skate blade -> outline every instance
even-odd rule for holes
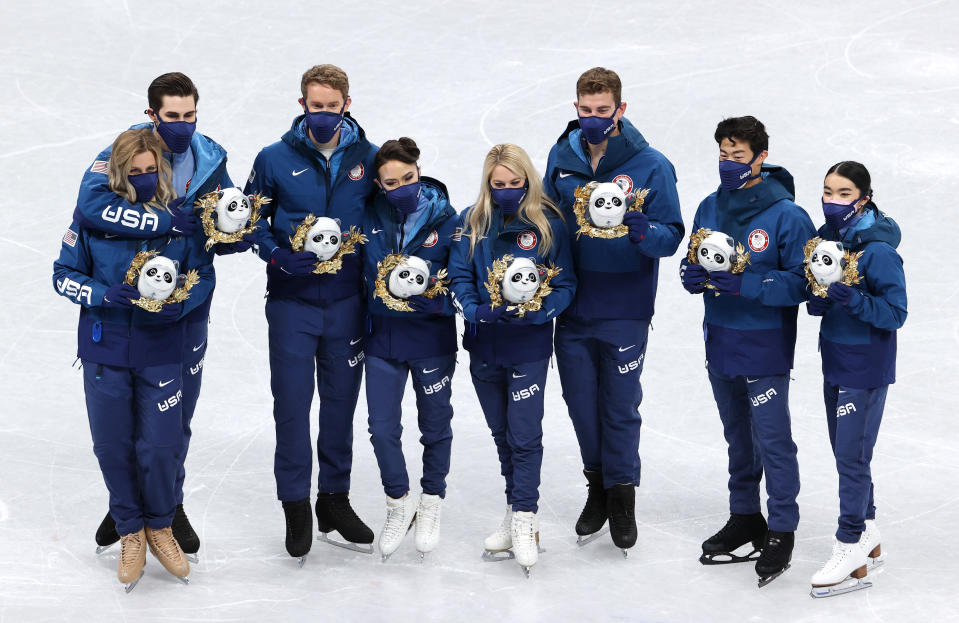
[[[760,576],[758,579],[758,587],[761,588],[765,586],[777,578],[790,568],[791,565],[788,562],[782,570],[770,575],[766,576]]]
[[[529,566],[523,566],[522,568],[526,579],[528,580],[531,579],[531,567]]]
[[[124,585],[125,594],[129,594],[136,586],[144,574],[144,570],[141,569],[140,575],[134,580]]]
[[[296,558],[298,568],[303,568],[307,560],[307,554]]]
[[[110,549],[116,544],[114,543],[111,544],[102,546],[97,546],[95,550],[95,554],[98,556],[104,553]]]
[[[188,585],[190,584],[190,580],[189,576],[186,576],[182,577],[176,576],[177,580],[184,584],[184,585]]]
[[[334,546],[353,551],[366,554],[374,554],[374,549],[373,544],[360,544],[349,542],[342,542],[329,538],[327,533],[320,532],[318,536],[318,540]]]
[[[624,559],[627,559],[628,557],[628,549],[626,548],[621,548],[622,556],[623,554]]]
[[[199,557],[197,553],[192,553],[188,554],[185,554],[187,560],[192,564],[198,564],[199,562]]]
[[[598,531],[589,535],[578,536],[577,541],[577,545],[581,547],[586,545],[590,543],[604,535],[608,533],[608,528],[604,527]]]
[[[755,549],[751,552],[743,557],[732,552],[714,553],[707,554],[703,553],[699,559],[699,562],[704,565],[719,565],[740,563],[747,562],[755,562],[759,557],[761,553],[760,549]]]
[[[883,570],[885,561],[885,553],[884,553],[874,558],[868,558],[867,563],[867,574],[871,574],[880,572]]]
[[[814,598],[823,598],[835,596],[868,588],[872,586],[872,582],[864,578],[858,579],[850,577],[836,585],[826,586],[813,586],[809,594]]]
[[[482,556],[482,560],[486,562],[500,562],[516,558],[512,550],[506,549],[508,550],[484,550]]]

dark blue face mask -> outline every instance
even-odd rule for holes
[[[589,144],[598,145],[609,138],[609,134],[616,128],[615,109],[613,113],[610,117],[589,116],[585,117],[579,115],[579,124],[584,136]]]
[[[385,191],[386,197],[393,207],[402,214],[407,215],[416,211],[418,204],[421,187],[420,182],[416,182]]]
[[[335,134],[340,128],[344,120],[345,102],[339,113],[327,112],[328,111],[316,112],[311,112],[305,109],[306,123],[314,139],[317,143],[324,144],[329,143]]]
[[[196,128],[196,122],[187,122],[183,121],[167,122],[158,120],[155,125],[157,133],[164,142],[171,152],[178,154],[183,153],[190,147],[191,140]]]
[[[751,180],[760,177],[760,175],[751,175],[751,166],[759,154],[757,154],[747,163],[741,163],[730,159],[720,161],[719,165],[720,185],[723,190],[731,191],[741,188]]]
[[[856,213],[857,209],[856,204],[868,195],[863,195],[848,204],[834,203],[823,200],[822,205],[825,218],[827,225],[841,234],[844,234],[846,230],[858,220]]]
[[[136,203],[144,203],[149,201],[154,197],[158,181],[158,172],[153,172],[134,175],[129,175],[128,180],[134,188],[136,193]]]
[[[516,188],[491,188],[491,194],[493,202],[499,207],[503,214],[507,216],[516,214],[522,201],[525,197],[528,189],[528,183],[522,187]]]

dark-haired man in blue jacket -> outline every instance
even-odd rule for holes
[[[704,330],[708,373],[728,444],[730,507],[731,516],[724,528],[703,543],[703,565],[755,560],[761,587],[788,568],[799,515],[796,499],[799,489],[797,449],[792,439],[788,403],[789,376],[795,347],[797,305],[805,299],[804,246],[815,232],[808,214],[795,203],[792,177],[783,167],[763,165],[768,153],[768,136],[762,123],[750,116],[722,120],[714,135],[719,147],[720,188],[702,201],[694,217],[693,232],[702,227],[724,233],[749,252],[749,263],[744,272],[707,272],[702,265],[681,261],[681,283],[691,294],[703,294],[705,309]],[[765,472],[769,526],[761,513],[759,486]],[[751,542],[753,550],[743,557],[733,551]]]

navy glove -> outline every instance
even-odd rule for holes
[[[496,308],[492,308],[490,304],[485,304],[477,307],[475,314],[476,321],[479,323],[494,323],[500,320],[506,311],[506,306],[502,305]]]
[[[839,282],[835,282],[829,286],[827,293],[829,299],[845,307],[850,308],[854,307],[857,302],[858,292],[856,288],[843,284]]]
[[[807,303],[807,312],[813,316],[822,316],[832,307],[832,302],[829,298],[817,296],[812,296]]]
[[[534,323],[536,313],[531,311],[526,312],[523,316],[518,316],[518,310],[514,310],[508,313],[504,316],[504,320],[510,324],[517,325],[529,325]]]
[[[714,272],[709,275],[710,283],[716,287],[717,291],[721,293],[735,296],[740,294],[741,287],[743,278],[742,274],[736,274],[729,272]]]
[[[215,254],[219,256],[247,252],[253,245],[253,234],[247,234],[239,241],[232,243],[221,243],[214,245]]]
[[[277,267],[287,274],[300,277],[309,275],[314,269],[318,261],[317,257],[314,253],[306,251],[300,252],[294,252],[290,249],[280,247],[276,247],[272,253],[270,263]]]
[[[640,211],[627,211],[623,218],[623,223],[628,226],[629,230],[628,236],[631,242],[638,244],[644,239],[649,227],[649,220],[647,215]]]
[[[412,308],[418,312],[429,314],[438,314],[442,312],[444,307],[445,296],[440,295],[430,298],[423,295],[417,295],[409,298],[408,301]]]
[[[192,211],[181,211],[178,206],[182,203],[184,198],[179,197],[172,200],[168,205],[171,212],[171,226],[170,233],[174,235],[183,236],[191,236],[195,233],[199,226],[198,220]]]
[[[183,310],[183,303],[171,303],[163,306],[160,311],[156,313],[156,318],[162,323],[172,323],[178,320]]]
[[[705,283],[708,277],[708,273],[705,268],[698,264],[694,264],[682,263],[680,267],[680,277],[684,288],[691,294],[698,294],[703,292],[705,288]]]
[[[121,309],[133,307],[132,300],[141,298],[139,291],[134,287],[125,283],[113,284],[108,288],[103,298],[102,306],[108,308],[117,308]]]

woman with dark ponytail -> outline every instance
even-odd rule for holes
[[[862,579],[882,561],[879,532],[876,524],[870,464],[889,385],[895,381],[896,333],[907,317],[907,301],[902,260],[896,250],[901,238],[899,226],[875,206],[869,171],[860,162],[844,161],[829,168],[825,178],[822,201],[826,224],[818,230],[822,240],[839,242],[832,258],[828,242],[812,254],[810,266],[828,275],[830,265],[844,270],[857,252],[859,282],[846,278],[829,284],[825,296],[811,295],[807,307],[810,314],[822,317],[819,342],[822,358],[827,425],[839,476],[840,515],[831,557],[812,578],[812,596],[825,597],[871,586]],[[830,279],[816,279],[823,287]],[[832,279],[842,276],[834,270]]]
[[[456,217],[445,186],[437,180],[420,175],[418,163],[420,151],[412,139],[405,137],[384,142],[374,161],[375,182],[380,190],[372,199],[364,216],[363,229],[370,242],[363,246],[365,279],[369,308],[369,334],[364,351],[370,435],[387,498],[387,518],[377,544],[385,562],[399,546],[415,519],[415,544],[422,557],[437,546],[440,534],[440,511],[449,469],[452,434],[451,382],[455,366],[456,343],[454,310],[438,273],[446,268]],[[401,444],[401,403],[408,376],[413,379],[423,451],[422,494],[417,497],[410,495],[410,485]]]

